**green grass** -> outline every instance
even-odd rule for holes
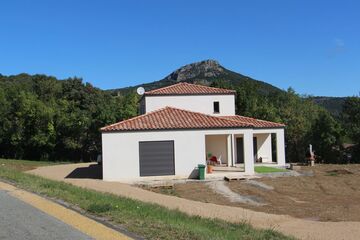
[[[10,168],[16,170],[21,171],[25,171],[33,169],[38,167],[52,165],[66,163],[64,162],[59,162],[39,161],[21,160],[9,159],[0,159],[0,167]],[[68,163],[70,162],[65,162]]]
[[[280,168],[269,167],[265,166],[255,166],[255,172],[258,173],[266,173],[281,172],[287,172],[288,170]]]
[[[60,199],[83,209],[91,214],[107,218],[114,222],[123,226],[128,230],[141,236],[145,236],[148,239],[221,239],[293,239],[272,230],[260,230],[252,228],[249,224],[245,223],[234,224],[225,221],[191,216],[175,210],[170,210],[155,204],[151,204],[109,194],[102,193],[74,186],[63,182],[53,181],[19,171],[14,165],[18,164],[34,166],[38,164],[41,166],[48,164],[43,162],[14,161],[0,160],[0,179],[10,181],[19,187],[54,199]]]

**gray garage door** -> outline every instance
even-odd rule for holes
[[[139,142],[139,148],[140,170],[140,176],[152,176],[171,175],[175,175],[174,156],[174,141],[149,141],[145,142]]]

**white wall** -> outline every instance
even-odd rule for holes
[[[214,156],[215,156],[219,159],[220,159],[222,164],[228,163],[227,142],[227,135],[209,135],[207,136],[206,137],[206,156],[209,152],[210,153]]]
[[[270,162],[271,164],[272,160],[272,151],[271,138],[271,134],[269,133],[265,134],[256,134],[253,136],[257,138],[257,156],[258,160],[261,156],[263,162],[265,163]]]
[[[253,138],[253,131],[248,131],[243,134],[244,144],[244,155],[245,173],[250,174],[254,174],[254,157]]]
[[[153,111],[164,107],[169,106],[177,108],[184,109],[196,112],[200,112],[205,114],[217,116],[230,116],[235,115],[235,95],[185,95],[183,96],[144,96],[146,105],[145,110],[147,112]],[[218,101],[220,105],[220,113],[214,113],[213,104],[214,101]]]
[[[206,163],[205,144],[205,140],[204,135],[196,131],[174,131],[170,132],[166,131],[160,131],[156,132],[136,132],[102,133],[102,140],[103,164],[103,179],[109,181],[116,181],[124,179],[140,177],[139,160],[139,141],[159,141],[172,140],[174,141],[175,163],[175,175],[185,177],[189,177],[197,165]]]
[[[276,144],[277,160],[277,164],[281,166],[285,166],[286,162],[285,157],[285,142],[284,129],[282,129],[276,132]]]
[[[175,162],[175,175],[179,177],[189,177],[193,172],[198,164],[206,164],[206,148],[205,139],[211,135],[231,135],[232,141],[231,153],[223,156],[228,158],[235,155],[235,135],[240,135],[244,137],[244,151],[245,173],[250,174],[254,174],[253,143],[253,134],[272,133],[277,133],[277,153],[278,165],[282,166],[285,165],[285,160],[284,129],[225,129],[221,130],[196,130],[174,131],[159,131],[137,132],[102,132],[103,173],[103,179],[107,181],[119,181],[131,179],[140,179],[139,158],[139,141],[157,141],[174,140]],[[226,144],[226,139],[223,140]]]

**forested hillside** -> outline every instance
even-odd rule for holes
[[[52,77],[41,75],[33,75],[22,74],[14,76],[0,76],[0,157],[6,158],[86,161],[96,158],[97,154],[101,151],[101,136],[98,128],[108,124],[137,115],[137,95],[133,94],[113,97],[108,93],[92,86],[88,83],[83,83],[81,79],[71,78],[60,81]]]
[[[344,104],[348,98],[346,97],[323,97],[317,96],[319,97],[310,97],[311,100],[318,105],[323,107],[326,109],[336,117],[338,117],[341,115],[343,108]]]
[[[49,76],[20,74],[15,76],[0,76],[0,157],[5,158],[82,161],[94,160],[101,151],[101,136],[99,128],[108,124],[132,117],[138,114],[138,103],[139,97],[133,89],[117,94],[99,89],[77,78],[72,78],[61,80]],[[319,160],[326,162],[344,162],[345,150],[341,148],[345,136],[352,138],[355,143],[359,143],[360,135],[360,104],[359,97],[348,98],[344,103],[344,109],[336,119],[325,109],[313,103],[311,99],[301,97],[292,90],[282,91],[275,88],[269,91],[264,92],[264,85],[251,81],[234,82],[217,78],[215,74],[212,78],[210,86],[235,89],[237,93],[236,100],[236,114],[279,122],[286,123],[286,146],[287,160],[292,162],[304,160],[306,148],[311,143],[314,147]],[[360,159],[356,157],[351,161],[356,161]],[[355,153],[360,152],[354,148]],[[193,79],[199,79],[194,75]]]

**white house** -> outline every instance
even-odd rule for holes
[[[186,178],[195,176],[197,164],[205,164],[210,156],[216,157],[219,166],[225,166],[229,169],[243,170],[245,174],[254,174],[254,164],[272,164],[276,166],[285,166],[284,124],[282,124],[235,115],[235,91],[186,83],[178,83],[170,86],[146,92],[142,97],[140,106],[142,115],[107,126],[102,128],[103,179],[110,181],[120,181],[126,179],[138,179],[149,177],[165,176]]]

